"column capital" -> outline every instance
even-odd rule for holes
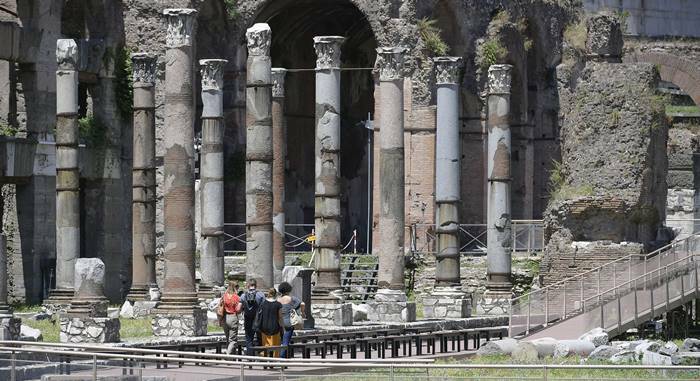
[[[339,69],[341,64],[340,58],[341,54],[341,46],[346,38],[339,36],[317,36],[313,38],[315,51],[317,56],[316,65],[316,69]]]
[[[433,60],[435,64],[435,68],[436,84],[459,84],[462,65],[462,57],[452,57],[444,56],[442,57],[435,57]]]
[[[156,81],[157,65],[157,55],[150,53],[140,52],[142,53],[135,53],[131,55],[132,65],[132,81],[136,88],[138,83],[142,87],[154,86]]]
[[[79,58],[78,49],[76,42],[72,39],[58,39],[56,45],[56,57],[59,69],[66,70],[77,70],[78,62]]]
[[[509,94],[511,89],[511,73],[513,66],[508,64],[498,64],[494,65],[491,65],[488,70],[488,94]]]
[[[269,56],[270,52],[271,38],[271,29],[267,23],[257,23],[247,29],[246,34],[248,53],[249,56]]]
[[[167,20],[166,45],[167,48],[176,48],[188,46],[192,46],[194,42],[193,40],[196,23],[197,10],[186,8],[171,8],[163,10],[163,15],[165,15]]]
[[[287,70],[283,68],[271,68],[272,80],[272,96],[276,98],[281,98],[285,97],[285,87],[284,87]]]
[[[377,59],[375,65],[379,72],[380,81],[391,81],[404,78],[404,60],[405,54],[408,50],[402,47],[381,47],[376,49],[377,53]]]
[[[201,87],[202,91],[215,90],[223,90],[223,68],[228,61],[224,59],[204,59],[199,61],[201,68],[201,74],[202,78]]]

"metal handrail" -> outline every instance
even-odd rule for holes
[[[236,360],[240,361],[245,360],[263,362],[294,362],[298,361],[297,359],[265,357],[241,355],[233,355],[212,353],[180,351],[156,349],[90,345],[80,344],[13,341],[0,341],[0,346],[16,348],[29,347],[39,347],[56,348],[76,350],[89,350],[96,353],[115,354],[123,353],[124,354],[135,353],[169,355],[192,355],[198,358],[205,357],[215,359],[235,361]],[[310,358],[304,360],[305,362],[322,363],[344,363],[356,361],[354,359],[316,359]],[[404,359],[407,361],[423,363],[433,363],[434,359]],[[395,359],[374,359],[371,361],[384,362],[402,362],[403,358],[396,361]]]
[[[635,257],[640,257],[645,260],[649,258],[657,255],[667,250],[672,247],[679,245],[682,243],[686,243],[692,238],[700,238],[700,233],[689,236],[682,240],[672,242],[647,254],[631,254],[606,263],[600,266],[584,272],[562,280],[541,288],[535,291],[510,299],[511,305],[518,300],[528,298],[532,295],[542,293],[553,288],[590,274],[599,271],[604,268],[619,262],[630,260]]]

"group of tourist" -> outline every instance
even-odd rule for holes
[[[256,279],[247,280],[245,291],[239,291],[239,285],[237,280],[229,275],[228,282],[228,287],[221,298],[217,310],[217,314],[227,339],[227,354],[233,354],[237,341],[239,321],[242,314],[244,324],[246,355],[255,356],[255,347],[276,347],[281,346],[281,354],[276,351],[272,352],[275,357],[279,354],[284,359],[287,355],[286,348],[290,343],[295,328],[301,328],[305,311],[305,304],[295,296],[291,296],[292,286],[286,282],[279,283],[278,289],[271,288],[265,293],[258,290]]]

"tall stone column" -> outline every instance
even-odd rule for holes
[[[479,307],[483,308],[483,313],[500,314],[507,314],[508,300],[512,296],[511,269],[511,172],[511,134],[509,122],[510,111],[511,65],[499,64],[490,66],[488,73],[488,98],[487,102],[488,116],[488,182],[487,221],[487,289]]]
[[[164,13],[167,22],[166,49],[165,95],[164,174],[163,188],[164,192],[165,272],[162,298],[153,321],[154,334],[158,336],[200,336],[207,333],[206,312],[198,307],[198,300],[195,287],[194,186],[194,138],[193,53],[194,36],[197,10],[192,9],[165,9]]]
[[[220,59],[200,60],[202,80],[201,87],[201,93],[203,105],[202,118],[202,138],[200,180],[201,230],[202,242],[200,256],[200,262],[201,280],[199,289],[200,295],[205,298],[210,298],[214,296],[217,287],[223,287],[224,283],[224,187],[223,139],[224,135],[223,92],[223,75],[224,65],[229,61]]]
[[[271,59],[269,54],[271,39],[271,30],[268,24],[256,22],[246,33],[248,52],[247,66],[246,101],[247,124],[246,151],[246,279],[256,279],[259,289],[265,289],[274,285],[272,235],[272,206],[273,202],[272,187],[272,162],[273,158],[272,127],[272,88]]]
[[[340,250],[342,246],[340,235],[340,131],[341,126],[340,113],[340,66],[341,46],[345,38],[337,36],[318,36],[313,38],[317,57],[315,80],[315,119],[316,123],[315,140],[315,223],[316,241],[314,247],[316,251],[315,262],[317,281],[314,291],[314,300],[325,299],[324,303],[333,302],[337,298],[328,294],[333,291],[340,298]]]
[[[155,83],[157,68],[157,56],[149,53],[136,53],[131,56],[133,72],[133,141],[132,204],[132,285],[127,299],[134,301],[139,301],[150,299],[149,288],[157,288],[155,266],[156,244],[155,212],[156,204],[155,155]]]
[[[460,274],[459,208],[460,204],[461,157],[459,85],[462,63],[460,57],[438,57],[434,59],[437,90],[436,174],[436,224],[437,242],[435,286],[431,294],[424,298],[424,316],[428,318],[455,318],[468,317],[470,313],[470,300],[462,290]]]
[[[408,303],[404,285],[405,199],[404,118],[404,56],[407,50],[399,47],[377,47],[377,64],[380,82],[379,99],[381,114],[379,122],[380,169],[379,238],[379,259],[378,290],[375,296],[375,305],[369,315],[370,319],[390,321],[415,321],[415,304]]]
[[[50,292],[48,303],[56,305],[65,305],[69,304],[74,292],[74,268],[76,259],[80,256],[80,212],[79,189],[78,136],[78,78],[77,65],[79,57],[76,43],[71,39],[58,39],[56,52],[58,67],[56,74],[56,98],[57,102],[56,119],[56,288]]]
[[[285,96],[285,83],[286,69],[282,68],[272,68],[272,122],[273,128],[272,132],[273,152],[272,180],[273,196],[273,256],[274,278],[276,284],[282,282],[282,274],[285,264],[285,214],[284,210],[285,196],[285,183],[286,139]]]

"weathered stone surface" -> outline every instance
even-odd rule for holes
[[[671,356],[669,356],[654,352],[646,350],[642,352],[641,361],[643,365],[672,365],[672,360]]]
[[[607,345],[602,345],[595,348],[590,354],[587,358],[594,360],[610,360],[613,356],[622,351],[623,350],[613,346]]]
[[[353,323],[353,305],[350,303],[344,303],[326,304],[312,303],[312,313],[314,317],[316,325],[325,326],[351,326]]]
[[[134,308],[131,303],[127,300],[128,301],[125,301],[120,310],[119,316],[123,318],[134,318],[135,316],[134,312]]]
[[[378,322],[411,322],[416,321],[416,304],[413,302],[400,301],[388,302],[390,301],[383,302],[375,301],[366,303],[368,307],[368,320]]]
[[[684,352],[700,352],[700,339],[692,338],[686,338],[683,343],[681,351]]]
[[[60,334],[59,338],[61,343],[112,343],[120,341],[120,322],[118,318],[98,317],[64,317],[60,319]]]
[[[365,321],[368,319],[369,307],[365,304],[354,304],[353,302],[352,306],[353,314],[353,322],[358,322]]]
[[[607,57],[608,56],[617,57],[621,56],[623,46],[622,29],[618,15],[611,12],[602,12],[591,16],[587,20],[587,33],[586,48],[588,54]]]
[[[529,341],[534,345],[538,352],[540,358],[548,357],[549,356],[553,356],[558,340],[550,337],[544,337],[546,338],[541,338]]]
[[[610,362],[617,364],[631,363],[638,361],[638,357],[637,353],[633,350],[623,350],[616,353],[609,358]]]
[[[662,346],[661,342],[645,340],[634,348],[635,353],[637,354],[638,358],[641,358],[644,352],[646,351],[657,352]]]
[[[453,288],[448,288],[436,287],[430,295],[424,296],[423,300],[424,314],[424,318],[437,318],[441,319],[448,318],[462,318],[471,316],[471,298],[459,289]]]
[[[577,339],[581,340],[588,341],[594,344],[595,347],[608,344],[609,337],[606,331],[599,327],[598,327],[582,335]]]
[[[207,334],[207,311],[204,309],[194,309],[192,315],[183,315],[157,314],[152,318],[151,323],[154,335],[159,336],[175,337],[182,336],[203,336]]]
[[[529,342],[519,342],[516,347],[512,354],[512,358],[514,362],[519,363],[536,363],[539,358],[539,352],[537,348],[533,343]]]
[[[0,340],[19,340],[21,332],[21,319],[13,317],[6,317],[4,318],[0,318]]]
[[[592,353],[595,347],[592,343],[588,341],[578,340],[560,340],[555,347],[554,353],[554,357],[557,358],[565,357],[573,355],[587,356]]]
[[[43,338],[41,330],[30,327],[25,325],[21,325],[20,334],[20,341],[43,341]]]
[[[511,355],[516,349],[518,345],[518,340],[510,338],[505,338],[501,340],[492,340],[481,346],[477,351],[477,355]]]
[[[679,351],[679,347],[673,342],[671,341],[667,341],[658,351],[658,353],[663,355],[670,356],[678,352]]]
[[[148,301],[144,300],[142,301],[138,301],[134,302],[133,307],[133,316],[136,318],[149,316],[157,307],[159,303],[158,301]]]
[[[695,366],[700,365],[700,352],[679,352],[671,356],[673,365],[688,365]]]

